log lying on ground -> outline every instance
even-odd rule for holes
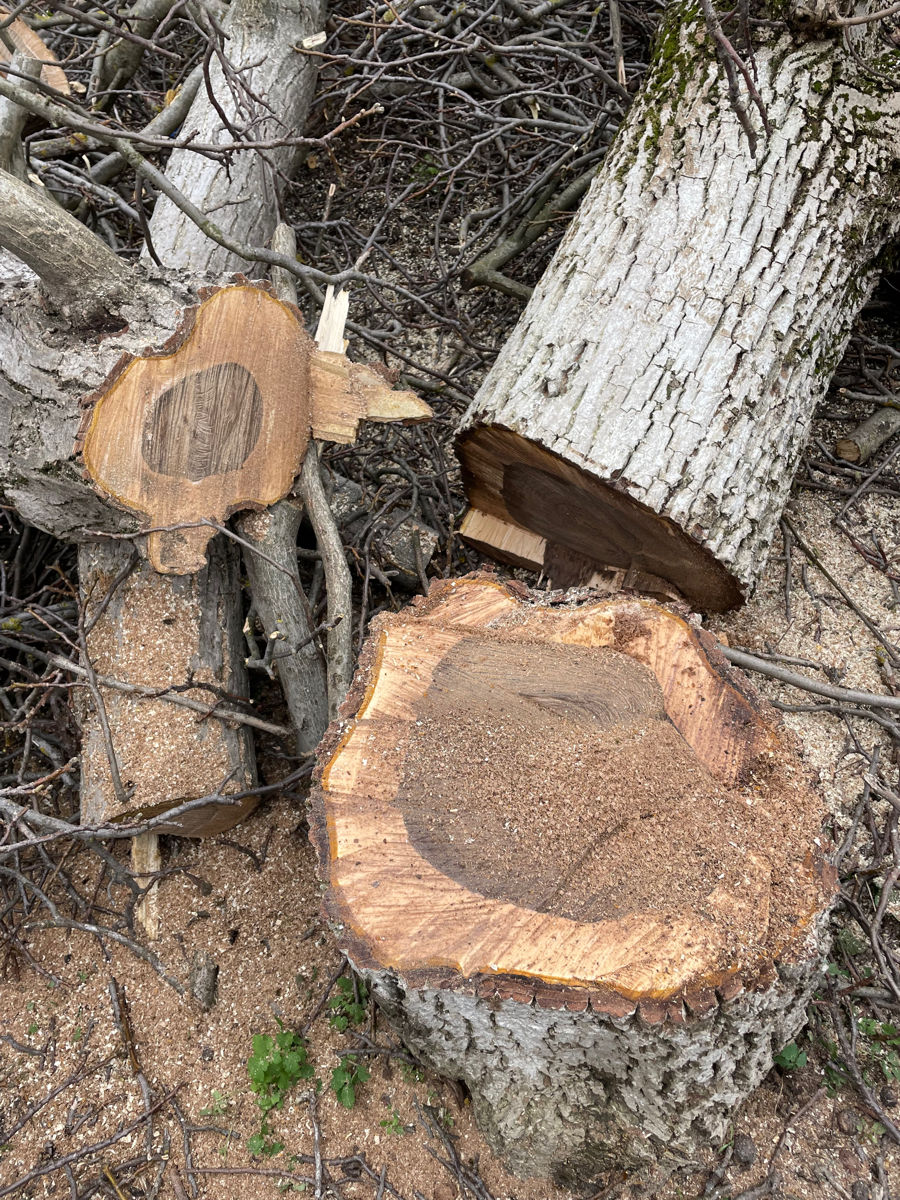
[[[126,578],[113,588],[122,566],[119,545],[90,543],[79,550],[79,578],[87,625],[87,653],[96,675],[115,677],[119,682],[162,692],[171,687],[209,709],[219,704],[237,712],[248,692],[240,618],[240,560],[235,546],[219,539],[210,546],[210,566],[196,574],[173,579],[158,574],[146,561],[138,561]],[[78,694],[82,735],[81,820],[89,824],[151,819],[187,801],[242,792],[256,785],[254,749],[250,729],[181,707],[101,686],[99,691],[111,740],[107,743],[96,701],[83,687]],[[157,828],[156,833],[177,833],[184,836],[214,835],[232,827],[257,806],[258,797],[223,804],[215,799]],[[111,743],[121,788],[116,785],[110,760]]]
[[[852,463],[865,463],[889,440],[900,430],[900,410],[892,407],[883,407],[878,409],[847,436],[838,440],[835,445],[835,453],[839,458]]]
[[[755,157],[732,104],[699,7],[670,5],[648,78],[558,250],[464,420],[458,448],[471,510],[461,531],[472,543],[504,560],[544,570],[561,586],[587,582],[599,565],[631,571],[639,587],[660,592],[672,585],[701,610],[723,609],[740,602],[762,570],[815,408],[843,351],[853,321],[877,277],[879,253],[898,233],[900,213],[894,201],[900,132],[900,97],[856,55],[873,33],[864,26],[796,33],[784,27],[782,5],[771,28],[755,26],[754,78],[773,130],[766,135],[755,107],[748,114],[760,140]]]
[[[594,1184],[609,1170],[638,1171],[699,1138],[720,1138],[733,1109],[764,1077],[776,1052],[798,1032],[822,963],[821,920],[833,893],[833,872],[824,863],[818,836],[822,811],[777,717],[718,653],[715,641],[671,610],[638,598],[552,605],[524,602],[498,583],[471,578],[434,584],[427,600],[376,622],[345,710],[324,741],[310,820],[330,917],[348,957],[408,1046],[434,1070],[465,1082],[486,1139],[518,1173],[549,1175],[562,1185]]]

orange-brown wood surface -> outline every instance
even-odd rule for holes
[[[269,506],[288,493],[298,472],[311,434],[342,442],[354,440],[359,420],[421,420],[430,415],[430,408],[410,393],[396,391],[371,368],[349,363],[344,355],[319,353],[302,326],[298,311],[259,287],[239,286],[218,290],[187,316],[173,343],[138,358],[125,358],[93,400],[83,444],[84,463],[93,481],[119,504],[146,516],[150,529],[147,557],[158,572],[189,574],[204,566],[206,546],[216,530],[206,522],[221,522],[240,508]]]
[[[6,31],[16,50],[21,50],[42,63],[41,78],[42,82],[67,96],[71,91],[70,85],[63,69],[57,64],[57,57],[38,35],[21,19],[15,18]],[[11,60],[11,54],[6,45],[0,40],[0,74],[4,73],[1,68]],[[6,20],[9,15],[8,11],[0,6],[0,21]]]
[[[477,578],[435,585],[426,603],[379,621],[347,706],[354,716],[326,737],[311,821],[332,917],[344,924],[344,947],[359,966],[394,969],[406,979],[533,997],[541,1003],[584,1007],[591,996],[607,1012],[623,1005],[693,996],[699,1007],[704,991],[764,978],[772,965],[797,953],[831,892],[831,881],[814,840],[822,813],[776,717],[718,654],[715,642],[676,612],[637,598],[555,607],[524,602],[503,585]],[[472,868],[470,843],[505,834],[522,816],[542,819],[555,836],[569,825],[578,850],[545,868],[538,857],[516,860],[514,830],[501,866]],[[667,827],[658,803],[679,807],[678,781],[643,797],[639,779],[647,766],[665,785],[667,769],[700,781],[696,830]],[[667,903],[678,861],[690,877],[694,836],[713,854],[722,846],[722,869],[706,862],[702,893]],[[634,842],[642,862],[604,859],[604,842],[644,816],[655,818],[662,833],[654,844]],[[607,747],[577,796],[554,793],[553,777],[581,747]],[[601,819],[603,793],[630,771],[637,781],[631,814],[627,790],[617,825]],[[533,729],[534,772],[502,750],[502,729]],[[642,874],[642,899],[612,916],[595,897],[618,888],[625,897],[633,874]],[[445,728],[444,748],[435,751],[421,726]],[[791,844],[768,847],[770,829]],[[576,867],[587,899],[574,898]],[[592,878],[592,864],[603,862],[607,878]],[[742,835],[730,820],[741,805]],[[474,751],[471,727],[485,732]],[[440,810],[429,826],[423,808]]]

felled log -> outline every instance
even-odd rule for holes
[[[311,435],[350,442],[361,419],[421,419],[431,412],[413,393],[395,391],[378,373],[337,353],[319,351],[304,329],[298,311],[261,288],[241,285],[213,291],[198,308],[188,310],[177,333],[163,346],[137,357],[124,355],[102,387],[87,399],[82,444],[86,473],[110,500],[146,518],[148,565],[132,573],[116,591],[89,639],[112,677],[158,690],[208,685],[239,700],[248,693],[240,631],[241,609],[234,547],[218,549],[214,560],[206,563],[216,525],[242,508],[264,509],[283,498],[295,482]],[[217,720],[203,730],[195,713],[174,715],[164,702],[154,708],[118,695],[106,703],[109,736],[131,784],[126,805],[112,773],[104,721],[95,706],[84,711],[84,773],[82,818],[94,822],[159,814],[222,789],[233,793],[253,787],[253,759],[246,728],[229,729]],[[230,827],[254,805],[249,801],[226,808],[216,801],[159,830],[198,836]],[[92,603],[101,603],[121,567],[121,551],[90,548],[82,552],[83,587]],[[298,601],[289,577],[279,572],[280,593],[266,597],[274,606]],[[168,587],[161,575],[180,577],[181,586]],[[316,744],[317,736],[303,743],[304,752]],[[215,704],[217,692],[204,693]]]
[[[145,561],[139,561],[122,581],[119,546],[92,542],[79,550],[79,576],[87,630],[87,657],[96,675],[128,685],[133,691],[98,685],[105,721],[100,718],[96,700],[85,687],[77,693],[82,732],[81,820],[88,824],[148,820],[191,801],[243,792],[255,786],[255,761],[250,726],[221,720],[209,711],[247,713],[240,700],[248,694],[241,627],[239,555],[220,540],[211,545],[212,563],[196,574],[173,579],[160,575]],[[229,829],[255,808],[259,797],[246,797],[235,803],[211,801],[157,827],[156,832],[192,836],[211,835]],[[165,692],[199,704],[200,712],[151,695]]]
[[[878,272],[878,255],[900,230],[894,194],[900,132],[900,93],[883,87],[865,61],[876,38],[869,26],[829,27],[835,5],[804,6],[804,31],[788,27],[798,3],[770,7],[774,22],[755,25],[752,75],[771,130],[740,86],[755,151],[729,96],[715,44],[698,7],[670,6],[657,42],[651,70],[575,218],[464,419],[458,447],[470,509],[461,531],[470,542],[501,559],[544,571],[560,586],[587,582],[601,566],[630,572],[638,586],[661,594],[673,586],[694,606],[713,611],[735,605],[752,588],[766,559],[813,416]]]
[[[376,621],[344,712],[323,743],[310,817],[327,911],[341,946],[406,1044],[432,1069],[467,1085],[478,1123],[492,1147],[520,1174],[550,1176],[563,1186],[596,1185],[609,1170],[636,1172],[724,1133],[732,1110],[761,1082],[779,1048],[797,1034],[822,965],[821,921],[835,887],[818,840],[822,810],[778,718],[719,654],[716,642],[674,610],[640,599],[542,604],[484,577],[434,584],[427,599]]]
[[[900,428],[900,410],[892,407],[883,407],[878,409],[844,438],[838,439],[835,445],[835,453],[839,458],[852,463],[866,463]]]

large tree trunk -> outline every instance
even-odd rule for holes
[[[659,593],[673,587],[701,609],[723,609],[738,602],[759,578],[816,408],[845,345],[852,324],[878,275],[878,254],[896,234],[900,96],[857,56],[866,28],[827,29],[802,36],[785,28],[756,27],[755,78],[772,130],[763,132],[758,111],[747,103],[760,142],[755,156],[728,95],[711,36],[696,6],[673,4],[657,43],[653,68],[563,241],[465,418],[459,449],[471,509],[462,532],[476,545],[507,560],[546,570],[561,585],[585,581],[603,567],[617,568]]]
[[[689,625],[682,615],[638,599],[542,607],[491,581],[469,579],[433,585],[426,603],[377,620],[344,713],[324,741],[310,820],[330,917],[339,930],[339,942],[403,1038],[433,1069],[467,1084],[477,1119],[491,1145],[518,1173],[548,1175],[565,1185],[596,1184],[607,1170],[639,1171],[677,1151],[690,1154],[695,1138],[721,1138],[733,1108],[763,1079],[777,1051],[799,1031],[823,962],[822,919],[833,891],[833,871],[824,864],[818,838],[822,809],[776,716],[723,660],[712,638]]]

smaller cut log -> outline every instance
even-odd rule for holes
[[[549,1176],[564,1186],[597,1186],[609,1170],[641,1171],[675,1151],[691,1154],[697,1139],[721,1138],[733,1109],[762,1080],[779,1048],[798,1033],[822,964],[821,926],[835,886],[820,849],[821,806],[776,715],[724,661],[713,639],[673,610],[637,598],[547,605],[484,578],[434,584],[426,600],[375,622],[344,714],[323,740],[310,829],[339,943],[403,1039],[431,1068],[468,1086],[477,1120],[493,1148],[520,1174]]]
[[[40,76],[42,83],[64,95],[71,95],[71,89],[68,79],[56,56],[39,35],[20,19],[16,17],[7,28],[6,32],[16,50],[22,52],[42,63]],[[3,67],[9,64],[12,57],[6,45],[0,39],[0,75],[4,74]],[[0,6],[0,22],[5,22],[9,16],[9,12]]]
[[[86,620],[88,654],[95,674],[158,693],[176,688],[181,697],[199,702],[207,710],[218,705],[237,711],[248,690],[240,625],[240,562],[236,547],[219,539],[210,544],[211,565],[197,574],[174,579],[159,575],[143,560],[114,588],[128,564],[131,546],[89,543],[79,549],[79,579]],[[76,692],[82,735],[81,822],[90,825],[147,820],[192,800],[242,792],[255,786],[255,756],[250,730],[189,709],[101,685],[98,689],[109,731],[108,742],[97,705],[86,686]],[[157,827],[156,832],[202,837],[229,829],[256,808],[258,796],[227,803],[214,800]],[[110,761],[111,744],[121,787],[116,786]]]
[[[875,412],[846,437],[838,440],[835,445],[835,453],[839,458],[852,463],[865,463],[892,437],[900,430],[900,409],[892,407],[882,407]]]

